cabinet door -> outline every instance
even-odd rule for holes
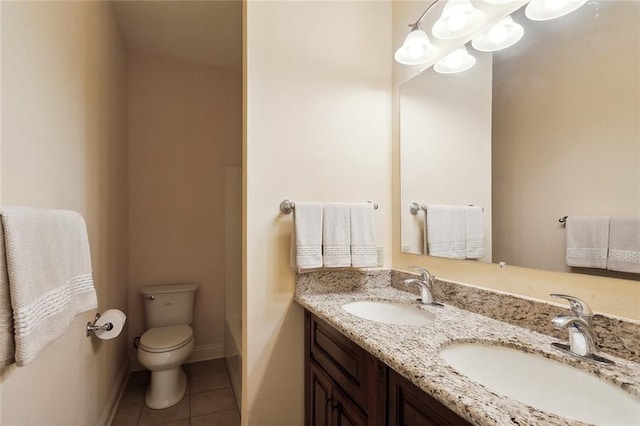
[[[434,398],[430,396],[394,371],[389,368],[388,395],[389,407],[388,411],[389,419],[388,426],[443,426],[450,425],[455,426],[470,425],[467,421],[460,417]]]
[[[335,426],[367,426],[367,419],[365,415],[357,405],[345,394],[336,386],[333,387],[333,400],[332,404],[334,423]]]
[[[332,390],[333,386],[332,381],[324,371],[313,362],[310,362],[309,367],[310,368],[309,375],[308,393],[307,397],[309,398],[308,405],[309,409],[307,415],[307,426],[330,426],[332,423],[331,412],[332,414]]]

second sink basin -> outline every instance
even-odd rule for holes
[[[640,400],[617,387],[587,372],[538,355],[504,347],[473,343],[452,344],[441,350],[441,357],[457,371],[493,391],[544,411],[572,419],[596,425],[637,425],[640,421]]]
[[[373,321],[390,324],[401,325],[423,325],[431,323],[436,317],[429,312],[418,307],[405,304],[382,301],[357,301],[342,305],[343,309],[352,314],[361,318]]]

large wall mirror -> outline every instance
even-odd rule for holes
[[[520,9],[511,16],[526,29],[522,40],[510,48],[492,53],[482,53],[467,47],[477,59],[476,67],[458,74],[442,75],[429,68],[402,85],[400,91],[401,184],[402,252],[425,254],[425,212],[410,213],[410,204],[478,205],[484,207],[485,261],[556,271],[598,273],[594,271],[575,271],[565,265],[565,230],[559,219],[568,215],[640,216],[640,1],[590,1],[569,15],[551,21],[529,21]],[[624,278],[639,279],[637,275],[625,274]]]

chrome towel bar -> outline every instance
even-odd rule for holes
[[[427,211],[427,206],[425,205],[420,205],[420,204],[416,202],[412,202],[409,209],[411,214],[415,215],[419,213],[421,211]],[[474,206],[473,204],[469,204],[468,206]],[[484,209],[482,206],[481,208],[484,213]]]
[[[289,214],[295,209],[295,205],[294,201],[288,199],[284,199],[280,204],[280,208],[281,212],[285,214]],[[373,205],[373,209],[376,210],[379,208],[378,204],[370,201],[366,201],[369,203]]]

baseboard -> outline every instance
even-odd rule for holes
[[[129,368],[129,363],[125,362],[118,373],[115,384],[113,388],[101,415],[98,421],[98,425],[103,426],[111,425],[121,398],[124,391],[130,369]]]
[[[191,354],[185,363],[191,363],[214,359],[223,358],[225,346],[222,342],[217,344],[196,346]],[[130,371],[140,371],[145,369],[139,362],[137,358],[136,352],[132,352],[130,360]]]
[[[208,345],[200,346],[196,346],[191,354],[185,363],[190,363],[208,360],[215,359],[223,358],[225,345],[222,342],[217,344]]]

